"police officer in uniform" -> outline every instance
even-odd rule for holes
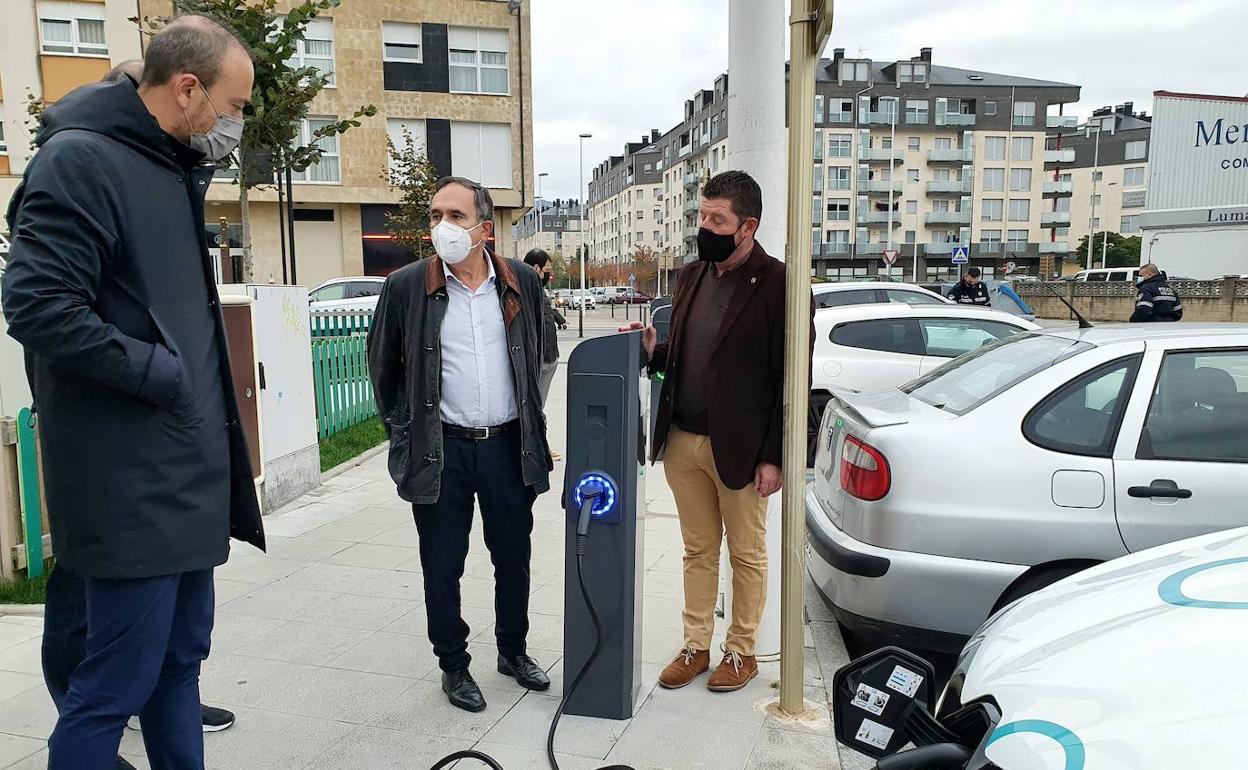
[[[964,278],[949,291],[948,298],[959,304],[964,304],[982,307],[990,307],[990,298],[987,286],[981,282],[981,270],[976,267],[970,267]]]
[[[1135,309],[1130,319],[1131,323],[1144,322],[1172,322],[1182,320],[1183,308],[1180,300],[1173,288],[1168,283],[1165,273],[1160,271],[1155,264],[1149,263],[1141,267],[1139,272],[1137,301]]]

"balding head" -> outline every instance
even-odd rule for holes
[[[180,74],[189,73],[195,75],[206,88],[211,88],[221,76],[223,67],[230,58],[244,57],[250,60],[247,50],[234,34],[216,22],[204,16],[194,15],[183,15],[174,19],[151,39],[146,52],[142,83],[145,87],[163,85]]]
[[[136,82],[141,82],[144,70],[144,62],[140,59],[130,59],[122,62],[113,67],[103,79],[104,82],[113,82],[120,81],[123,77],[128,76]]]

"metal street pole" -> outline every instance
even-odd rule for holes
[[[537,182],[537,196],[536,207],[537,225],[536,232],[539,234],[543,232],[542,217],[542,207],[541,186],[543,178],[549,176],[548,172],[538,173]]]
[[[584,315],[587,296],[586,285],[585,210],[588,191],[584,181],[583,148],[584,140],[593,136],[588,133],[581,133],[579,137],[580,153],[580,173],[578,185],[582,193],[581,212],[579,255],[580,279],[581,294],[578,301],[578,338],[584,338]]]
[[[1089,233],[1087,242],[1086,269],[1091,270],[1093,263],[1093,251],[1096,229],[1097,188],[1099,169],[1099,147],[1103,123],[1098,122],[1094,154],[1094,165],[1092,175],[1091,210],[1089,221]],[[1087,131],[1091,131],[1091,120],[1089,120]]]
[[[899,108],[899,97],[887,97],[892,104],[891,119],[890,158],[888,218],[888,228],[887,249],[891,252],[894,246],[893,233],[894,181],[893,177],[896,173],[896,127]],[[891,266],[888,266],[886,261],[882,259],[887,269],[891,275]]]

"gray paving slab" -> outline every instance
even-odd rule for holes
[[[520,699],[525,693],[513,684],[506,689],[481,688],[487,703],[486,710],[475,715],[449,705],[439,681],[429,679],[418,681],[389,702],[368,722],[371,726],[457,739],[480,740]]]
[[[261,697],[257,704],[259,709],[322,719],[364,724],[381,712],[389,702],[397,698],[415,683],[413,679],[342,669],[313,666],[297,666],[295,671]]]
[[[36,754],[46,746],[46,741],[29,737],[12,735],[0,732],[0,767],[8,767]]]
[[[353,646],[330,659],[324,665],[337,668],[418,679],[426,677],[438,669],[437,659],[432,650],[431,642],[424,636],[385,632],[374,632]]]
[[[542,725],[549,726],[559,703],[558,699],[529,694],[522,698],[484,737],[484,741],[541,751],[546,746],[547,732],[536,728]],[[577,716],[563,716],[556,735],[555,746],[557,752],[604,759],[632,721],[600,719]]]
[[[255,709],[250,709],[237,712],[237,723],[225,733],[205,737],[205,760],[207,766],[221,770],[289,770],[306,767],[353,731],[354,726],[348,723]]]
[[[344,770],[348,768],[366,768],[370,770],[423,770],[433,765],[437,760],[454,752],[472,747],[473,741],[465,739],[454,739],[366,726],[359,726],[303,768],[307,770]]]

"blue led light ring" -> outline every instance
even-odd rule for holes
[[[1058,724],[1043,720],[1021,720],[997,727],[988,741],[988,746],[1005,737],[1021,734],[1036,734],[1050,738],[1056,742],[1063,748],[1065,755],[1064,770],[1083,770],[1086,759],[1086,750],[1080,739],[1070,730]]]
[[[573,493],[573,499],[578,510],[585,499],[585,492],[594,486],[604,492],[595,501],[590,515],[596,518],[606,516],[614,507],[617,500],[617,489],[614,481],[603,473],[586,472],[578,481]]]
[[[1161,599],[1167,603],[1175,606],[1208,609],[1237,610],[1248,610],[1248,602],[1219,601],[1195,599],[1188,596],[1182,590],[1183,583],[1189,578],[1205,571],[1225,566],[1248,563],[1248,557],[1238,557],[1209,562],[1184,569],[1169,576],[1159,585],[1158,592]]]

